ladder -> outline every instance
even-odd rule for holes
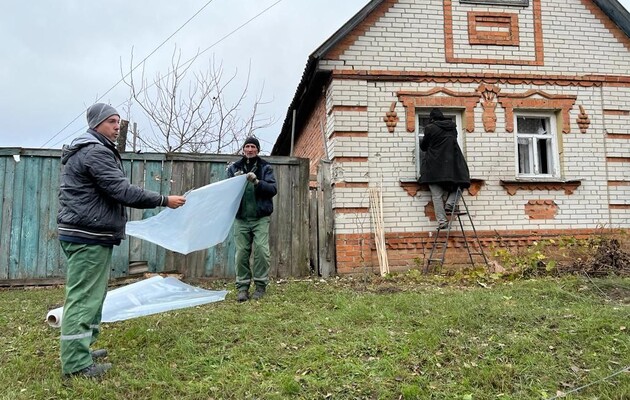
[[[469,256],[471,265],[474,267],[474,262],[473,255],[479,255],[483,257],[484,264],[488,267],[488,262],[477,234],[474,224],[463,195],[461,188],[457,188],[456,197],[453,209],[450,213],[447,213],[448,221],[448,227],[442,229],[438,226],[433,242],[430,254],[423,272],[428,273],[433,262],[439,263],[439,269],[443,265],[445,257],[452,226],[456,218],[464,240],[464,244]],[[466,215],[470,224],[478,251],[472,249],[468,242],[462,219],[462,215]],[[458,210],[458,206],[461,199],[465,211]],[[437,250],[439,257],[433,258]],[[440,235],[441,231],[446,231],[446,234]]]

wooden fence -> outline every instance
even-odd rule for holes
[[[17,148],[0,148],[0,285],[15,285],[62,282],[65,275],[66,259],[60,251],[56,229],[61,150],[37,150]],[[307,276],[310,272],[309,245],[309,221],[308,160],[289,157],[265,157],[273,166],[278,186],[278,194],[274,199],[274,208],[270,226],[271,278]],[[161,154],[144,154],[124,153],[122,157],[127,175],[132,183],[163,194],[179,194],[226,178],[226,165],[239,157],[225,155]],[[223,243],[206,250],[183,255],[169,251],[151,243],[130,237],[114,250],[111,277],[124,277],[128,275],[130,265],[146,265],[149,272],[178,272],[189,278],[233,278],[235,274],[234,260],[235,246],[231,233]],[[157,214],[161,209],[140,210],[129,209],[130,220],[144,219]]]

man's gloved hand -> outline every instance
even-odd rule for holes
[[[247,181],[254,182],[258,179],[257,178],[255,174],[256,173],[250,172],[246,174]]]

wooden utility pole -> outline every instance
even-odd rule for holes
[[[129,122],[128,120],[121,120],[120,122],[120,126],[119,135],[116,147],[117,147],[117,150],[121,153],[126,151],[126,147],[127,137]]]

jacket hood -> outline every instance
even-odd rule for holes
[[[99,135],[95,130],[88,129],[84,134],[76,138],[72,141],[70,145],[63,145],[62,150],[61,163],[65,165],[68,159],[78,151],[82,148],[90,144],[104,144],[94,135]]]
[[[456,123],[449,119],[444,120],[434,121],[432,123],[444,130],[454,130],[456,127]]]

